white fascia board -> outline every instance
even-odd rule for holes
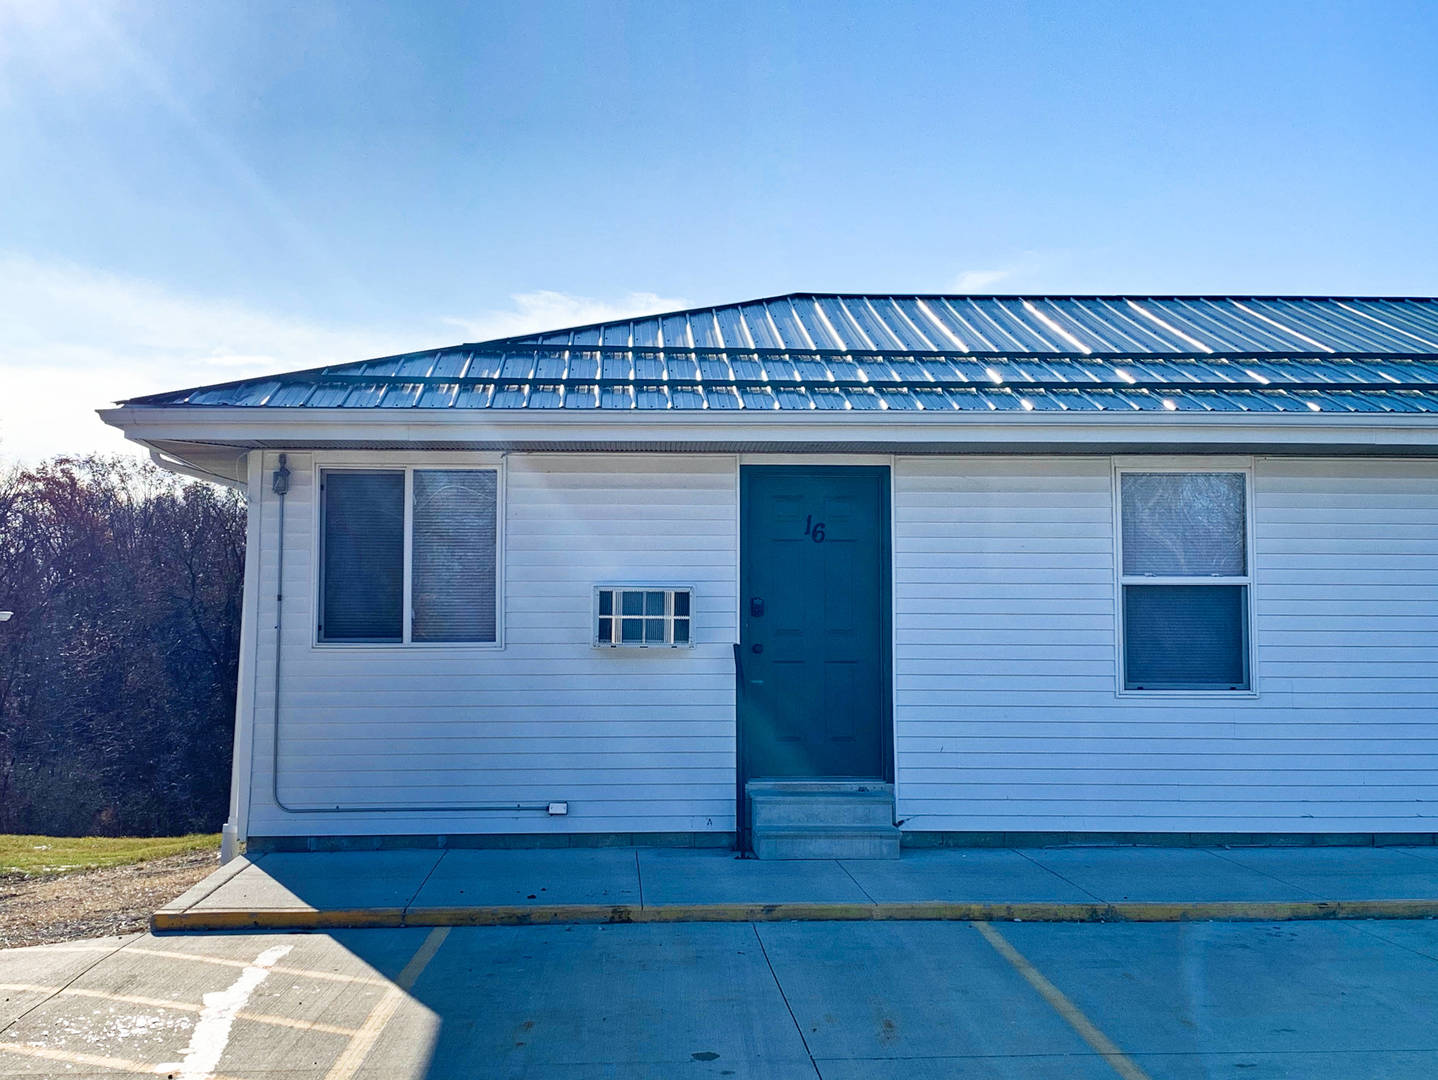
[[[805,443],[854,446],[951,445],[956,449],[986,445],[1133,444],[1355,446],[1438,451],[1438,415],[1353,413],[1261,414],[1175,412],[963,413],[872,411],[832,413],[785,411],[602,411],[310,409],[294,410],[236,407],[131,406],[101,411],[101,417],[133,440],[222,443],[234,446],[321,446],[376,442],[470,444],[487,447],[514,445],[623,445],[642,450],[647,445],[785,444]]]

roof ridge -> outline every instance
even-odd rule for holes
[[[1027,302],[1099,301],[1142,302],[1278,302],[1393,303],[1407,302],[1438,303],[1438,296],[1408,295],[1281,294],[1239,293],[1218,294],[1149,293],[989,293],[985,292],[957,293],[794,291],[732,302],[693,305],[663,311],[631,315],[482,340],[468,345],[491,345],[525,342],[550,335],[567,334],[654,319],[664,319],[701,312],[742,308],[794,299],[883,300],[961,300]]]

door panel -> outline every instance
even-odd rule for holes
[[[889,774],[887,745],[889,721],[888,470],[880,467],[750,466],[742,469],[741,616],[739,710],[742,785],[748,778],[886,778]]]

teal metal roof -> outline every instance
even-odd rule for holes
[[[123,405],[291,408],[865,410],[986,411],[1438,412],[1438,300],[1430,298],[1241,297],[1068,297],[803,294],[571,328],[135,398]]]

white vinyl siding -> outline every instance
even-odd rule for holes
[[[907,830],[1203,832],[1433,832],[1438,791],[1438,461],[1410,459],[1252,459],[1253,697],[1138,697],[1119,694],[1113,458],[967,455],[895,458],[893,484],[895,741],[899,817]],[[251,665],[254,727],[249,835],[732,831],[734,824],[734,671],[737,597],[737,460],[731,455],[510,453],[504,466],[501,548],[503,645],[326,647],[315,645],[315,454],[293,452],[286,522],[281,797],[293,806],[422,805],[430,810],[285,814],[271,798],[277,499],[268,489],[277,454],[267,452],[259,484],[257,645]],[[594,649],[596,585],[693,587],[693,649]],[[399,452],[346,456],[353,467],[464,468],[484,455]],[[445,804],[570,801],[568,818],[530,812],[445,810]],[[1243,468],[1251,462],[1224,458],[1199,467]]]
[[[726,832],[734,829],[734,686],[732,662],[737,587],[736,472],[734,457],[509,455],[503,472],[503,645],[317,647],[314,635],[315,455],[291,452],[292,489],[286,509],[285,596],[279,791],[285,804],[305,808],[401,805],[430,808],[403,812],[286,813],[275,805],[271,784],[277,498],[268,490],[275,454],[264,465],[253,764],[250,835],[574,832]],[[693,649],[595,650],[593,621],[594,585],[619,580],[693,588]],[[345,467],[463,468],[479,455],[427,453],[348,455]],[[444,804],[540,803],[569,800],[567,818],[528,811],[447,811]]]
[[[1438,791],[1438,463],[1428,460],[1257,458],[1253,468],[1253,600],[1258,696],[1143,698],[1116,695],[1115,557],[1112,464],[1109,458],[932,457],[899,459],[895,471],[895,678],[898,814],[912,830],[1202,832],[1432,832]]]

